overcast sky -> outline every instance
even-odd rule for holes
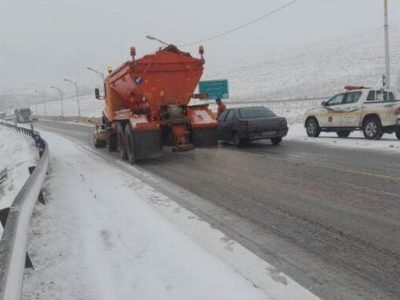
[[[255,18],[290,1],[286,0],[263,1],[211,0],[106,1],[22,1],[16,0],[8,1],[0,0],[0,65],[2,69],[0,77],[0,92],[40,89],[48,89],[52,85],[68,88],[61,78],[66,77],[79,81],[84,85],[89,85],[97,79],[95,75],[88,72],[86,66],[104,70],[109,65],[115,66],[129,58],[129,46],[134,45],[139,56],[155,50],[159,46],[156,42],[144,39],[148,33],[168,42],[180,45],[198,40],[230,29]],[[230,35],[205,43],[207,68],[221,68],[226,64],[231,64],[238,60],[261,61],[271,53],[287,48],[295,47],[383,27],[383,0],[299,0],[298,2],[282,11]],[[400,1],[390,0],[390,20],[392,24],[400,22]],[[197,46],[185,48],[197,56]]]

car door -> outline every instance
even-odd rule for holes
[[[325,105],[324,108],[325,108],[325,112],[320,115],[319,120],[320,127],[340,127],[340,114],[342,113],[343,109],[342,110],[343,100],[345,96],[345,93],[341,93],[332,97]]]
[[[218,119],[218,123],[219,133],[220,139],[226,140],[230,140],[234,127],[234,123],[235,119],[236,111],[235,109],[229,109],[223,113]]]
[[[342,104],[339,107],[340,111],[337,115],[336,120],[334,121],[337,127],[357,127],[358,125],[361,114],[361,108],[362,104],[360,100],[362,95],[362,91],[353,91],[345,94]]]
[[[225,121],[226,117],[230,110],[226,110],[217,118],[218,124],[218,137],[219,139],[223,139],[224,133],[224,129]]]
[[[222,130],[222,139],[226,140],[230,140],[232,138],[236,120],[236,109],[230,109],[227,114],[223,123]]]

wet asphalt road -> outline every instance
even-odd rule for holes
[[[266,142],[255,143],[246,148],[237,149],[229,145],[221,145],[216,149],[198,149],[182,153],[165,152],[161,158],[140,163],[139,167],[195,194],[196,198],[176,196],[176,200],[202,217],[219,229],[288,275],[323,299],[400,299],[400,154],[327,147],[309,143],[285,141],[281,146],[275,147]],[[65,135],[81,144],[92,145],[91,136],[92,128],[86,126],[48,122],[40,122],[36,127]],[[111,162],[115,162],[117,154],[101,149],[98,153]]]

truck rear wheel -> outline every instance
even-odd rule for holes
[[[128,159],[129,163],[134,164],[136,163],[135,146],[134,139],[134,134],[132,129],[129,123],[125,125],[125,143],[126,147],[127,161]]]
[[[115,152],[117,149],[118,144],[117,141],[117,135],[115,131],[113,130],[110,132],[109,132],[107,140],[107,147],[110,152]]]
[[[124,160],[128,159],[127,158],[126,146],[125,139],[125,133],[124,126],[123,124],[119,122],[117,126],[117,143],[120,155],[120,157]]]

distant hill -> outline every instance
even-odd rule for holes
[[[329,40],[303,48],[292,49],[266,57],[264,61],[256,62],[251,61],[231,64],[220,70],[208,70],[205,79],[229,79],[231,98],[241,100],[268,99],[276,99],[325,96],[330,95],[341,89],[347,84],[359,84],[377,87],[382,86],[382,75],[384,71],[384,38],[383,29],[370,31],[361,34],[344,37],[340,39]],[[400,26],[393,26],[390,32],[392,76],[392,86],[400,90]]]

